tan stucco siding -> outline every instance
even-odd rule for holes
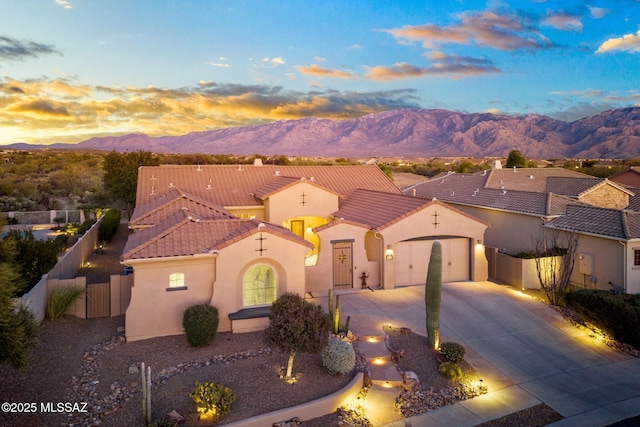
[[[474,243],[470,251],[470,261],[471,279],[479,281],[488,279],[488,264],[484,252],[484,245],[475,246],[475,242],[484,243],[487,225],[466,215],[447,208],[441,205],[432,205],[382,230],[385,247],[406,240],[418,237],[439,236],[451,236],[467,238]],[[396,275],[394,263],[385,259],[384,278],[385,288],[391,288],[395,286],[394,282]]]
[[[589,192],[588,192],[578,199],[579,201],[600,207],[615,209],[623,209],[627,207],[629,203],[629,195],[626,193],[610,185],[603,185]]]
[[[512,255],[525,251],[531,251],[533,247],[532,239],[538,240],[542,239],[543,233],[542,225],[543,221],[541,217],[526,215],[494,210],[470,207],[461,205],[453,205],[457,208],[492,225],[491,227],[487,228],[484,237],[484,245],[488,247],[493,247]]]
[[[599,238],[594,236],[580,235],[578,246],[578,256],[576,260],[571,278],[571,284],[580,288],[592,288],[604,290],[610,290],[609,281],[618,286],[623,286],[624,280],[624,246],[615,240]],[[581,269],[579,255],[585,255],[589,261]],[[588,269],[590,263],[591,270]]]
[[[269,233],[263,233],[262,249],[264,249],[261,256],[259,251],[260,245],[259,234],[252,235],[223,249],[219,253],[217,261],[217,275],[211,304],[217,306],[220,314],[219,331],[231,331],[231,324],[228,315],[243,308],[242,296],[243,278],[248,269],[259,264],[269,265],[276,272],[277,280],[277,295],[287,292],[297,293],[304,296],[305,290],[305,274],[304,259],[308,248],[300,244]]]
[[[155,337],[180,334],[184,333],[182,326],[182,319],[184,310],[192,305],[201,304],[208,304],[211,298],[213,280],[215,273],[215,263],[212,255],[187,258],[160,259],[152,262],[132,262],[134,269],[134,285],[131,290],[131,301],[126,312],[126,335],[128,341],[132,341]],[[184,281],[187,289],[181,290],[169,290],[169,276],[173,273],[184,273]]]
[[[290,218],[302,216],[313,216],[329,218],[332,213],[338,210],[338,195],[308,183],[301,182],[271,195],[264,203],[266,212],[265,219],[271,223],[278,224]]]
[[[338,224],[318,232],[322,243],[322,249],[319,254],[318,263],[314,266],[310,266],[306,268],[306,288],[308,292],[329,290],[333,287],[333,269],[332,246],[331,241],[348,240],[352,239],[353,257],[353,282],[354,288],[361,288],[361,282],[360,276],[364,272],[368,275],[367,284],[371,287],[377,287],[380,283],[379,268],[379,262],[367,260],[367,256],[365,248],[365,236],[369,229],[348,224]]]

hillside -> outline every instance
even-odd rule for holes
[[[504,156],[514,149],[518,149],[526,158],[625,158],[640,157],[640,107],[608,110],[597,115],[569,123],[539,115],[513,116],[484,113],[467,114],[445,110],[420,110],[402,109],[373,114],[354,119],[337,120],[310,118],[192,133],[180,136],[152,137],[140,134],[94,138],[75,145],[55,144],[49,148],[74,148],[125,151],[139,150],[168,153],[255,154],[274,155],[357,157],[372,156]],[[12,144],[11,148],[38,148],[28,144]]]

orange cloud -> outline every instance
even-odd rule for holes
[[[299,66],[294,66],[294,68],[304,74],[312,75],[320,77],[324,77],[346,79],[351,79],[357,77],[351,73],[339,70],[333,70],[322,68],[316,64],[313,64],[307,67]]]
[[[220,84],[213,82],[200,82],[190,87],[177,88],[100,86],[90,87],[63,80],[20,81],[8,78],[0,81],[0,125],[4,131],[0,135],[0,145],[17,142],[43,143],[62,142],[72,143],[107,134],[115,135],[140,132],[155,136],[184,134],[189,132],[269,122],[283,118],[294,119],[311,116],[334,118],[356,117],[366,114],[397,108],[417,107],[413,89],[369,92],[341,92],[333,90],[322,91],[316,88],[310,93],[288,91],[279,86],[228,84]]]
[[[616,38],[612,38],[606,41],[597,49],[596,53],[602,53],[610,51],[619,51],[640,52],[640,30],[635,34],[628,34],[621,37]]]

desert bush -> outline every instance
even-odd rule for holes
[[[196,381],[195,388],[190,392],[189,397],[195,401],[197,411],[200,415],[200,419],[217,420],[231,412],[231,404],[237,399],[235,393],[228,387],[221,384],[207,383],[202,384]]]
[[[336,337],[332,336],[329,339],[328,344],[322,352],[322,358],[323,366],[331,372],[336,373],[341,375],[345,375],[352,371],[355,366],[356,360],[355,352],[352,345]]]
[[[217,332],[219,321],[219,316],[217,308],[213,306],[203,304],[192,306],[186,309],[183,315],[183,325],[188,343],[194,347],[200,347],[208,345],[214,339]]]
[[[460,380],[463,375],[462,370],[458,364],[451,362],[444,362],[439,367],[439,372],[445,377],[451,380]]]
[[[440,345],[439,353],[449,361],[456,363],[461,362],[464,358],[465,352],[465,348],[461,344],[454,342],[445,342]]]
[[[569,292],[565,297],[568,306],[574,309],[597,327],[605,331],[618,341],[640,348],[640,295],[619,295],[606,291],[590,290],[586,289]]]
[[[47,301],[46,312],[47,318],[54,321],[61,319],[77,298],[78,298],[86,293],[86,289],[77,288],[72,286],[61,288],[55,290]]]

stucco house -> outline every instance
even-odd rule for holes
[[[545,235],[553,230],[562,233],[579,233],[579,260],[576,264],[571,280],[574,286],[603,289],[617,288],[629,293],[640,293],[640,225],[639,198],[633,189],[610,180],[598,178],[559,168],[529,169],[495,169],[472,174],[444,174],[404,190],[406,194],[423,197],[436,198],[490,224],[485,237],[485,246],[510,254],[532,251],[535,239],[541,241]]]
[[[483,245],[488,224],[440,201],[404,195],[377,166],[288,166],[260,165],[168,166],[139,168],[136,206],[129,224],[132,231],[120,261],[133,268],[134,280],[130,304],[126,312],[126,336],[129,341],[182,333],[182,313],[189,305],[210,304],[218,307],[220,315],[219,330],[239,332],[263,329],[267,324],[268,309],[277,296],[285,292],[319,293],[334,289],[356,288],[387,289],[402,285],[424,283],[432,240],[439,239],[443,244],[444,281],[487,280],[488,269]]]

